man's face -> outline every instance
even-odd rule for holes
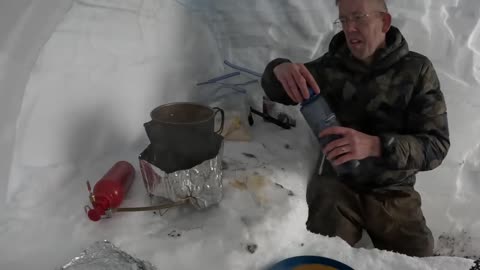
[[[384,12],[384,8],[376,1],[368,0],[340,0],[338,4],[339,12],[339,17],[342,21],[342,27],[345,34],[348,46],[354,57],[365,62],[370,63],[376,50],[381,47],[384,46],[386,33],[390,26],[390,15]]]

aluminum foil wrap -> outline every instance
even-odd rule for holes
[[[207,208],[220,202],[223,197],[222,170],[223,141],[217,155],[213,158],[205,161],[189,169],[176,171],[167,173],[149,162],[145,157],[145,153],[149,151],[148,147],[140,156],[140,167],[145,186],[148,194],[165,198],[174,202],[179,202],[187,200],[195,207],[199,209]]]
[[[94,269],[103,270],[156,270],[156,268],[149,263],[135,258],[114,246],[113,244],[105,240],[96,242],[67,264],[60,269],[63,270],[90,270]]]

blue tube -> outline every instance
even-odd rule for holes
[[[242,83],[238,83],[234,85],[238,86],[246,86],[251,84],[256,83],[259,81],[257,80],[252,80]]]
[[[235,69],[245,72],[258,77],[262,77],[262,74],[248,69],[246,68],[241,67],[233,64],[226,60],[224,60],[224,63],[228,66]]]
[[[236,71],[238,72],[235,72],[223,75],[209,80],[205,82],[197,83],[197,86],[209,84],[219,82],[217,81],[225,80],[225,79],[240,75],[240,72]]]

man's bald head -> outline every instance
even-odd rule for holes
[[[376,6],[382,10],[383,11],[388,11],[387,4],[386,6],[386,1],[384,0],[368,0],[374,2]],[[336,0],[336,5],[338,6],[339,1],[342,1],[340,0]]]

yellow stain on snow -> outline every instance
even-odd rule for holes
[[[245,177],[245,178],[240,180],[238,179],[231,182],[230,185],[239,190],[245,191],[249,191],[253,196],[255,200],[258,204],[262,206],[268,203],[269,201],[266,188],[269,185],[273,184],[269,179],[262,175],[258,174],[254,174]]]

